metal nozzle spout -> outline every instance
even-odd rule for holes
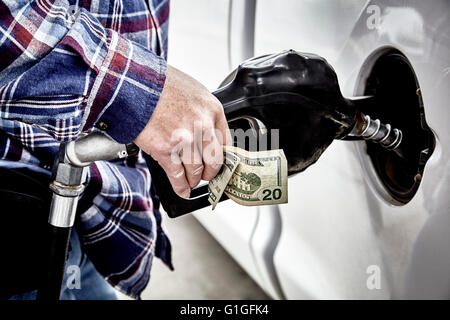
[[[359,137],[379,144],[388,150],[396,152],[399,156],[403,157],[403,153],[400,147],[403,137],[402,131],[396,128],[392,128],[391,124],[384,124],[378,119],[373,120],[369,116],[359,112],[356,119],[356,123],[349,135],[355,137]]]

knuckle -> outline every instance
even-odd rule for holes
[[[216,103],[214,105],[213,110],[216,117],[219,118],[224,117],[224,110],[222,104],[218,101],[220,100],[215,99]]]
[[[199,166],[194,166],[192,169],[191,175],[194,176],[201,176],[202,173],[204,169],[204,166],[202,165],[197,165]]]
[[[179,169],[169,169],[169,170],[168,174],[174,179],[178,179],[182,178],[185,174],[185,172],[183,168]]]
[[[222,108],[223,110],[221,102],[219,101],[217,97],[212,94],[209,96],[213,99],[212,100],[211,104],[215,109],[220,111]]]
[[[212,137],[214,133],[214,129],[213,122],[211,119],[207,119],[207,120],[202,123],[204,123],[202,127],[202,132],[204,136],[210,136]]]
[[[156,157],[162,158],[169,152],[167,151],[171,149],[170,148],[166,143],[160,142],[156,142],[153,147],[153,151]]]
[[[183,134],[180,136],[180,140],[185,144],[191,144],[193,141],[193,135],[191,131],[189,130],[183,130]]]
[[[182,129],[178,129],[174,131],[170,140],[170,146],[172,150],[178,146],[182,145],[187,145],[193,142],[193,135],[191,131],[185,128]]]
[[[197,117],[197,121],[201,124],[201,128],[204,129],[204,128],[209,126],[209,124],[211,121],[211,114],[207,112],[206,112],[199,114]]]

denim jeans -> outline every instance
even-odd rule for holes
[[[89,258],[82,252],[80,242],[77,234],[75,230],[73,230],[70,238],[71,248],[66,265],[66,270],[62,284],[60,300],[116,300],[117,298],[115,291],[111,285],[98,273]],[[15,295],[9,298],[11,300],[36,300],[37,290],[29,292]]]

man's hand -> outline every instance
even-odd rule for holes
[[[223,145],[231,143],[231,137],[221,104],[204,86],[194,79],[173,67],[168,66],[165,84],[157,106],[150,120],[144,129],[135,139],[135,143],[145,152],[158,162],[165,171],[176,193],[185,198],[189,197],[191,188],[195,187],[201,180],[211,180],[218,172],[223,162]]]

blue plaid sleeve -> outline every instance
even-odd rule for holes
[[[73,13],[67,2],[32,1],[20,6],[14,1],[1,1],[0,6],[0,51],[2,58],[0,62],[0,115],[2,120],[17,120],[38,126],[58,140],[64,141],[75,138],[80,132],[88,132],[97,124],[102,122],[107,134],[117,141],[123,143],[129,143],[142,131],[156,106],[164,84],[166,68],[165,60],[139,44],[129,40],[114,30],[104,28],[92,14],[83,8]]]

